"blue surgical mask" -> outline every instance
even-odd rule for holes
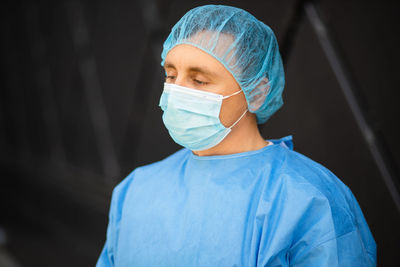
[[[208,149],[217,145],[230,133],[232,127],[235,126],[246,113],[247,109],[238,119],[234,124],[227,128],[220,121],[219,116],[223,99],[239,94],[241,90],[227,96],[217,94],[189,88],[169,83],[164,83],[164,90],[161,96],[159,105],[163,111],[163,121],[173,140],[177,143],[191,150],[198,151]]]

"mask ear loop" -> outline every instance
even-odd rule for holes
[[[228,129],[232,129],[244,116],[247,113],[248,109],[246,109],[244,113],[238,118],[238,120],[229,127],[228,128]],[[232,95],[223,96],[222,99],[225,99],[238,94],[244,90],[240,90],[238,91],[231,94]]]
[[[223,96],[222,99],[225,99],[238,94],[243,91],[241,90],[238,91],[231,94],[232,95]]]
[[[234,124],[229,127],[229,129],[231,129],[243,118],[246,113],[247,113],[248,109],[245,110],[245,111]]]

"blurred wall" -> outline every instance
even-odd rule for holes
[[[276,138],[293,134],[295,149],[332,170],[353,192],[358,200],[377,243],[379,266],[396,266],[400,239],[400,217],[396,199],[398,193],[400,157],[398,92],[399,66],[398,6],[395,1],[297,1],[293,0],[243,1],[187,1],[183,0],[65,1],[10,1],[1,3],[0,78],[0,185],[1,211],[0,224],[7,232],[6,248],[24,266],[94,266],[104,242],[109,204],[112,188],[136,167],[159,160],[179,149],[163,126],[158,102],[162,90],[163,72],[159,62],[162,44],[175,22],[189,9],[201,4],[214,3],[230,4],[245,9],[267,24],[275,31],[284,61],[287,82],[284,93],[284,106],[261,128],[264,138]]]

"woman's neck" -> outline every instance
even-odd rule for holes
[[[264,140],[259,131],[257,126],[256,119],[255,115],[251,113],[247,113],[238,124],[233,127],[231,131],[226,138],[217,145],[209,149],[204,150],[200,151],[193,151],[194,154],[200,156],[226,155],[256,150],[260,149],[268,145],[268,141]]]

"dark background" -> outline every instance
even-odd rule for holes
[[[114,186],[136,167],[159,160],[180,148],[172,141],[163,125],[158,101],[162,90],[163,72],[159,62],[162,44],[172,26],[189,9],[201,4],[214,3],[230,4],[245,9],[270,26],[276,32],[286,71],[285,104],[261,129],[264,137],[270,139],[293,134],[295,149],[332,170],[355,194],[377,243],[379,266],[398,266],[400,246],[398,192],[400,159],[399,122],[400,47],[399,38],[399,5],[394,1],[297,1],[293,0],[237,1],[140,0],[132,1],[89,1],[10,1],[0,4],[0,219],[0,256],[5,253],[23,266],[94,266],[105,240],[110,195]]]

